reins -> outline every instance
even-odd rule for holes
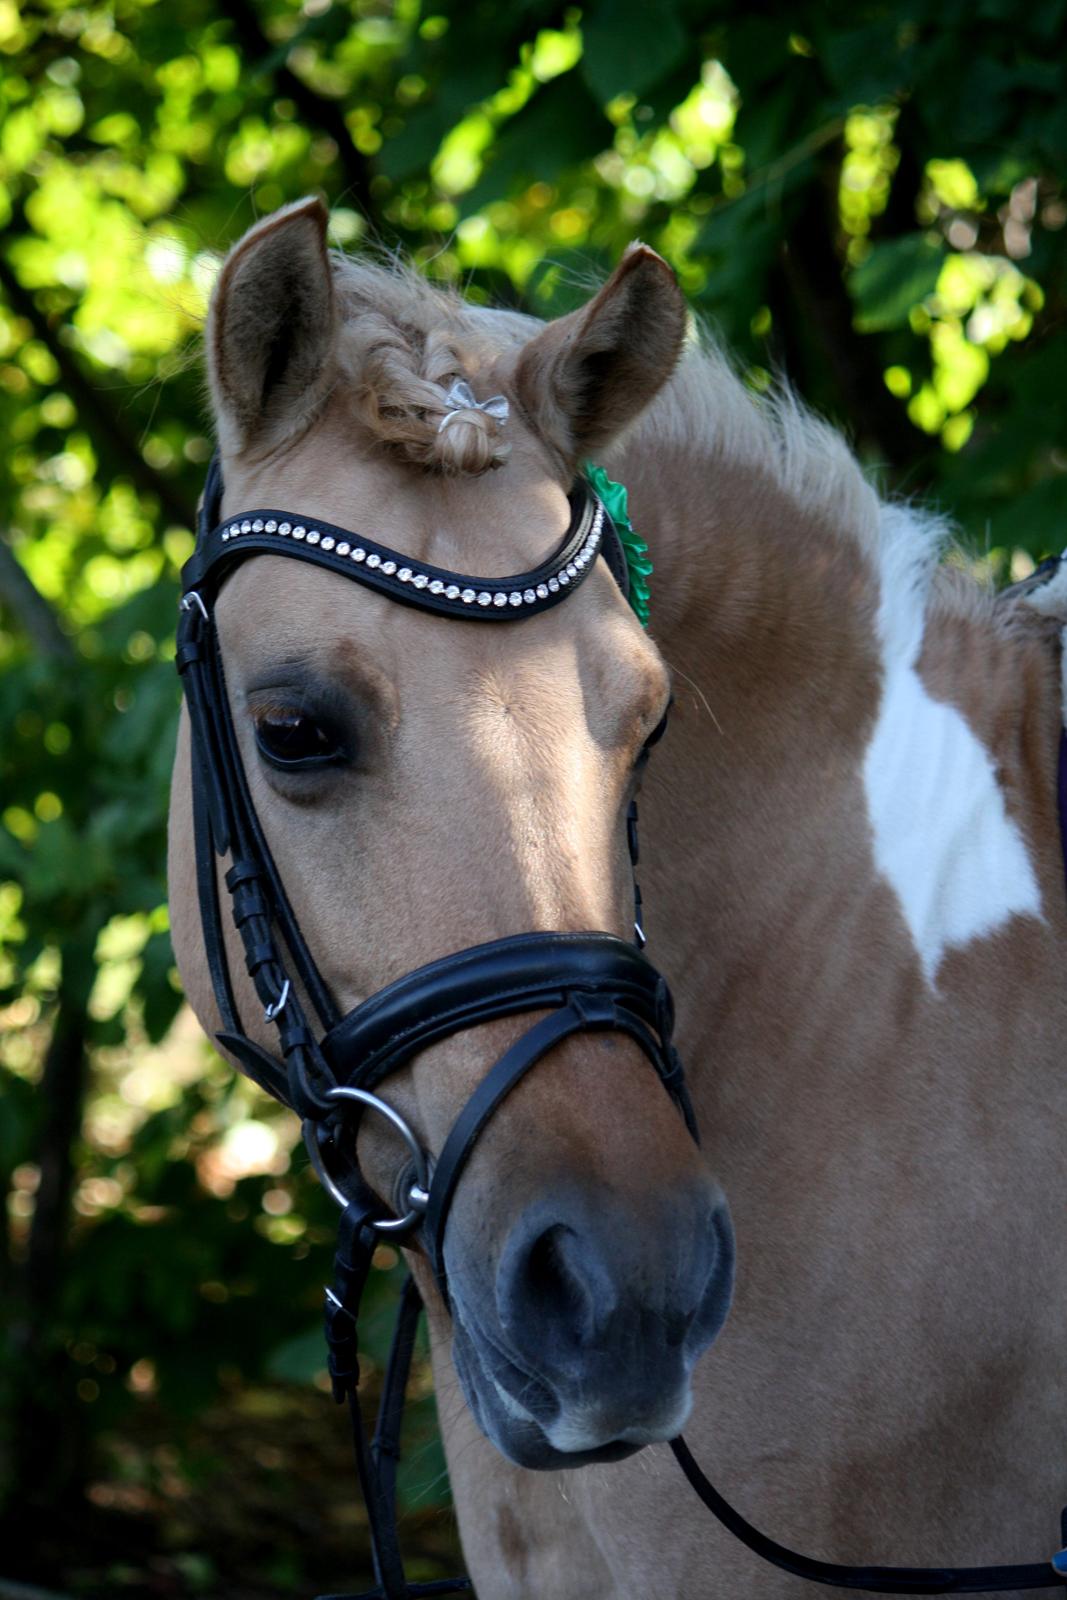
[[[952,1568],[851,1565],[826,1562],[791,1550],[755,1528],[716,1490],[696,1462],[682,1436],[670,1441],[670,1447],[690,1486],[724,1528],[761,1559],[783,1571],[821,1585],[884,1594],[968,1594],[1067,1587],[1067,1551],[1061,1551],[1046,1562]],[[1061,1516],[1061,1537],[1067,1544],[1067,1508]]]
[[[214,614],[219,588],[236,563],[256,553],[279,554],[313,563],[397,601],[449,619],[521,622],[563,601],[602,555],[622,591],[647,618],[646,549],[625,523],[625,495],[611,514],[589,481],[579,481],[570,497],[571,523],[558,549],[533,570],[507,579],[474,578],[419,563],[349,530],[279,510],[259,510],[220,522],[222,479],[217,457],[209,467],[194,554],[184,569],[177,653],[191,729],[193,825],[197,888],[208,968],[222,1024],[217,1040],[262,1088],[300,1115],[312,1163],[342,1210],[332,1287],[326,1290],[325,1324],[334,1399],[349,1407],[357,1471],[368,1514],[376,1587],[359,1595],[329,1595],[319,1600],[401,1600],[469,1591],[469,1577],[409,1583],[398,1546],[396,1476],[404,1400],[421,1303],[411,1279],[403,1291],[373,1439],[369,1440],[359,1402],[358,1312],[378,1240],[419,1232],[438,1286],[448,1305],[444,1243],[452,1198],[480,1133],[512,1090],[556,1045],[576,1033],[621,1032],[638,1044],[696,1140],[697,1130],[673,1036],[673,1005],[667,983],[646,958],[635,871],[635,943],[601,932],[520,934],[461,951],[406,975],[342,1017],[304,939],[252,801],[228,697]],[[941,1594],[1052,1588],[1067,1584],[1067,1550],[1042,1563],[964,1568],[903,1568],[837,1565],[795,1553],[754,1528],[713,1488],[680,1436],[670,1446],[691,1487],[724,1527],[764,1561],[811,1582],[878,1593]],[[432,1168],[405,1120],[375,1092],[383,1080],[430,1045],[490,1019],[544,1012],[494,1064],[461,1110]],[[354,1157],[359,1118],[369,1111],[388,1119],[409,1148],[401,1215],[390,1217],[363,1182]],[[277,1031],[280,1059],[250,1038],[243,1026],[228,963],[216,868],[225,857],[232,919],[264,1017]],[[638,860],[636,805],[630,805],[626,834],[633,868]],[[608,498],[619,488],[601,475],[592,479]],[[306,994],[319,1025],[311,1027],[299,994]],[[1067,762],[1060,782],[1067,796]]]

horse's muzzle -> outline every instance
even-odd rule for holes
[[[620,1459],[649,1443],[676,1437],[688,1417],[692,1368],[724,1324],[733,1285],[734,1243],[728,1207],[711,1178],[670,1197],[659,1197],[655,1216],[639,1213],[607,1189],[559,1188],[528,1206],[511,1227],[492,1275],[465,1274],[461,1248],[448,1250],[455,1330],[453,1356],[467,1399],[485,1434],[515,1463],[531,1469],[555,1469]]]

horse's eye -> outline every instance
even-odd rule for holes
[[[306,712],[273,710],[256,719],[256,740],[260,752],[269,763],[283,770],[295,770],[341,763],[346,754],[339,735],[326,721]]]

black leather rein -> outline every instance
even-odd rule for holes
[[[447,1305],[444,1241],[452,1199],[477,1138],[508,1094],[555,1046],[575,1033],[611,1031],[635,1040],[677,1105],[693,1138],[698,1132],[672,1037],[673,1005],[666,981],[644,956],[637,887],[634,945],[605,932],[520,934],[458,952],[408,974],[342,1017],[306,943],[255,810],[241,757],[215,625],[215,604],[224,579],[239,561],[259,553],[306,560],[399,602],[445,617],[481,622],[523,621],[563,601],[602,556],[625,595],[629,591],[626,553],[605,507],[583,481],[570,496],[571,522],[559,547],[535,569],[508,579],[477,579],[419,563],[349,530],[277,510],[258,510],[221,522],[222,481],[217,457],[209,467],[194,553],[184,570],[176,660],[183,679],[191,736],[193,825],[197,887],[207,962],[221,1023],[218,1041],[259,1085],[301,1117],[313,1164],[342,1210],[333,1286],[326,1291],[325,1320],[334,1397],[350,1407],[357,1468],[367,1506],[377,1587],[363,1596],[324,1596],[319,1600],[401,1600],[469,1591],[467,1577],[413,1584],[405,1577],[396,1528],[396,1472],[402,1411],[421,1302],[410,1279],[403,1294],[373,1442],[368,1443],[358,1399],[357,1309],[375,1248],[383,1233],[421,1241]],[[1031,1565],[953,1569],[853,1567],[822,1562],[791,1552],[751,1526],[712,1488],[680,1437],[671,1446],[691,1486],[724,1526],[765,1561],[820,1584],[886,1593],[941,1594],[1056,1587],[1065,1583],[1067,1555]],[[543,1012],[491,1068],[456,1118],[432,1169],[408,1124],[374,1092],[385,1078],[434,1043],[492,1019]],[[362,1181],[354,1158],[359,1118],[369,1110],[388,1119],[407,1142],[412,1162],[402,1178],[400,1214],[392,1218]],[[228,857],[224,880],[247,971],[278,1039],[279,1056],[253,1041],[243,1027],[228,963],[216,869]],[[631,861],[637,863],[637,811],[632,804],[627,821]],[[317,1029],[307,1021],[301,992],[317,1015]]]

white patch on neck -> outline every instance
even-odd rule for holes
[[[1041,895],[1021,831],[1008,814],[991,756],[957,709],[931,698],[916,670],[923,634],[927,590],[939,552],[939,528],[903,508],[883,507],[878,552],[881,598],[877,621],[884,674],[881,703],[863,771],[876,867],[894,889],[928,983],[933,987],[944,952],[996,931],[1016,915],[1041,916]]]

